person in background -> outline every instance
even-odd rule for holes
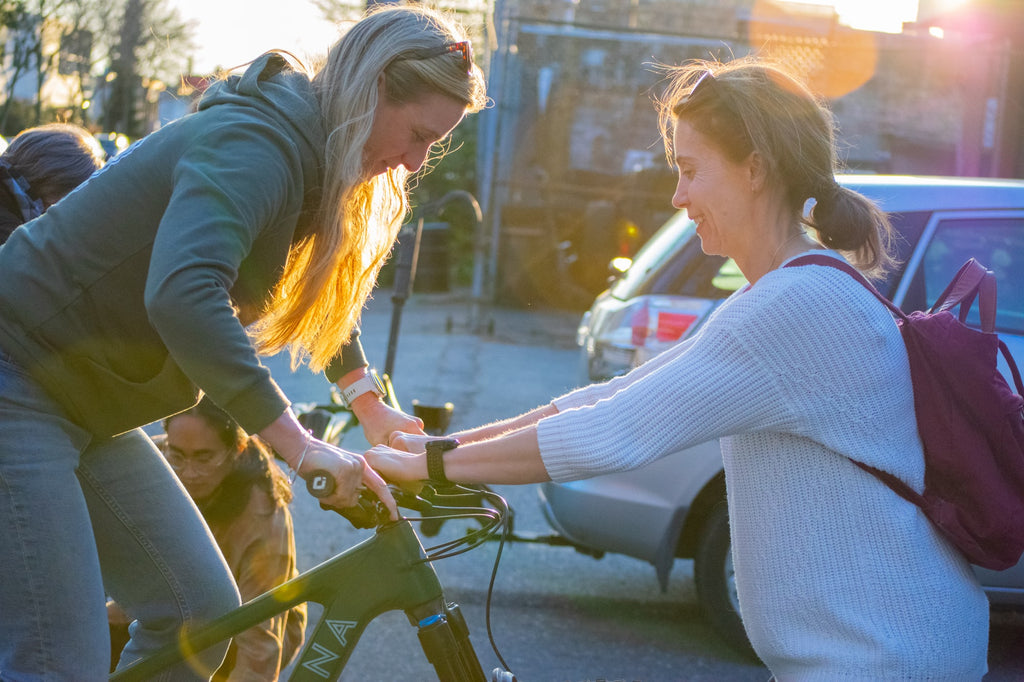
[[[301,478],[320,468],[335,479],[335,492],[320,501],[332,507],[352,506],[365,485],[398,514],[386,484],[355,454],[313,437],[300,425],[289,400],[259,358],[283,351],[338,384],[371,443],[385,442],[394,429],[422,432],[422,423],[384,403],[354,334],[360,313],[408,209],[407,181],[462,119],[486,104],[484,83],[464,30],[455,20],[419,4],[383,5],[351,26],[316,69],[307,69],[280,52],[270,52],[208,89],[195,112],[170,123],[138,141],[44,214],[18,228],[0,250],[0,580],[0,674],[4,679],[105,680],[111,664],[105,595],[114,599],[133,621],[119,669],[175,640],[182,627],[216,618],[241,603],[233,577],[196,507],[141,426],[190,408],[205,394],[248,433],[258,435]],[[208,648],[164,673],[167,680],[207,679],[222,663],[227,643]]]
[[[896,475],[920,493],[924,486],[924,459],[914,413],[913,391],[904,341],[889,311],[850,275],[827,265],[783,265],[800,254],[817,251],[877,276],[888,268],[891,228],[886,215],[868,199],[837,184],[833,119],[804,85],[782,69],[749,57],[724,64],[696,62],[669,69],[670,83],[660,107],[665,145],[679,178],[672,203],[694,220],[704,253],[732,257],[750,284],[727,299],[695,334],[622,377],[572,392],[515,419],[453,435],[458,442],[425,444],[426,437],[395,434],[391,443],[402,450],[378,446],[366,453],[369,464],[388,480],[407,483],[425,479],[504,484],[573,480],[629,469],[705,441],[720,439],[726,479],[735,579],[742,619],[753,648],[779,682],[823,680],[980,680],[987,670],[989,604],[968,562],[919,509],[852,461],[856,460]],[[808,215],[803,208],[811,197],[816,202]]]
[[[104,162],[104,153],[95,138],[85,129],[75,125],[55,123],[26,129],[13,138],[0,156],[0,244],[4,243],[18,226],[37,217],[92,175]]]
[[[285,474],[275,463],[269,450],[257,437],[250,437],[227,414],[205,397],[193,408],[163,420],[165,436],[156,440],[167,461],[203,515],[235,579],[243,602],[247,602],[298,575],[292,519],[288,506],[292,499],[292,492]],[[234,682],[275,680],[298,652],[303,642],[307,607],[302,604],[234,637],[225,660],[212,679]],[[128,620],[113,601],[107,604],[115,631],[124,630],[121,646],[127,641]]]

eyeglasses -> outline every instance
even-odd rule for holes
[[[402,61],[412,59],[423,60],[454,53],[458,53],[462,61],[462,65],[468,73],[472,70],[473,58],[472,47],[470,41],[460,41],[433,48],[426,48],[411,50],[398,58],[394,61]]]
[[[210,451],[205,451],[200,454],[187,456],[180,451],[171,449],[165,446],[164,453],[166,459],[171,468],[178,472],[182,471],[190,465],[195,469],[205,472],[213,470],[224,464],[228,457],[228,450]]]

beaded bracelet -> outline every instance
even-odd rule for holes
[[[296,465],[292,470],[291,475],[289,478],[289,487],[293,484],[296,478],[313,439],[310,431],[305,431],[306,440],[304,448]]]

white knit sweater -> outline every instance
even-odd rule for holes
[[[920,492],[923,486],[923,457],[916,427],[906,351],[891,314],[846,273],[824,266],[803,266],[774,270],[748,290],[731,296],[693,338],[669,350],[624,377],[576,391],[554,401],[561,413],[538,422],[538,437],[543,460],[553,481],[564,481],[633,468],[680,449],[720,436],[726,476],[736,578],[744,623],[754,648],[778,680],[979,680],[987,670],[988,602],[966,560],[936,532],[921,511],[849,461],[848,456],[895,474]]]

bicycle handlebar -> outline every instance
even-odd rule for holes
[[[346,518],[354,527],[362,529],[379,527],[390,522],[390,512],[370,489],[362,488],[356,505],[346,508],[340,508],[322,504],[322,508],[337,512]],[[307,490],[313,497],[321,499],[332,494],[336,486],[333,476],[326,470],[319,469],[313,471],[306,482]],[[399,506],[405,508],[423,512],[429,510],[432,505],[420,496],[393,485],[389,485],[389,490]]]
[[[392,484],[388,488],[399,507],[419,512],[426,517],[442,518],[471,515],[477,511],[491,516],[494,510],[484,507],[480,489],[456,485],[440,488],[427,482],[417,494]],[[343,516],[355,527],[360,529],[377,528],[391,523],[389,510],[369,488],[362,488],[357,502],[353,507],[340,508],[320,503],[322,509],[333,511]],[[312,472],[306,482],[307,490],[313,497],[321,499],[332,494],[335,489],[335,481],[328,471],[319,469]],[[507,510],[507,504],[503,498],[488,490],[486,497],[491,498],[491,504]]]

